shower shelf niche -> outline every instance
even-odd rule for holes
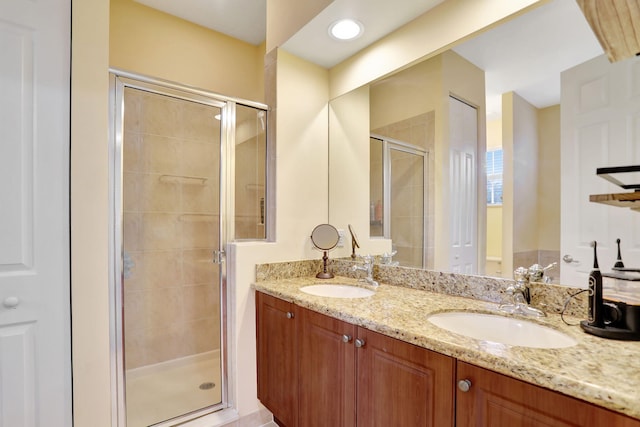
[[[196,185],[205,185],[208,179],[204,177],[188,176],[170,175],[161,175],[159,179],[161,183],[173,184]]]

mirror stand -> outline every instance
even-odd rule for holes
[[[329,279],[334,277],[334,274],[328,271],[327,267],[328,261],[328,251],[324,250],[326,251],[323,251],[323,271],[319,272],[316,276],[316,278],[325,279]]]

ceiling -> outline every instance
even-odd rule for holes
[[[264,41],[266,36],[266,0],[139,0],[134,0],[137,2],[197,24],[241,40],[254,45],[258,45]]]
[[[331,68],[366,47],[443,2],[443,0],[335,0],[300,30],[281,47],[287,51],[299,57],[327,68]],[[334,39],[328,34],[328,28],[333,22],[346,18],[356,19],[363,24],[364,32],[359,38],[351,41],[342,41]]]
[[[540,109],[560,102],[560,72],[603,53],[602,49],[575,1],[554,0],[453,48],[456,52],[484,70],[486,76],[487,110],[489,118],[496,118],[501,112],[501,93],[514,91]],[[444,0],[335,0],[282,47],[291,53],[328,69],[437,5]],[[266,32],[266,0],[135,0],[141,3],[256,45],[264,41]],[[329,36],[327,30],[330,23],[343,17],[352,17],[363,23],[365,30],[362,36],[351,42],[337,41]]]
[[[555,0],[483,33],[476,37],[457,46],[452,49],[485,71],[487,106],[487,115],[489,119],[499,116],[501,109],[501,94],[513,91],[538,108],[542,108],[560,103],[560,72],[600,55],[604,52],[575,1]]]

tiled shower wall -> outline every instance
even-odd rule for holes
[[[213,117],[221,111],[217,108],[127,88],[125,92],[125,110],[123,156],[123,219],[125,259],[124,290],[124,325],[126,370],[220,348],[220,314],[218,266],[210,261],[218,241],[219,201],[219,121]]]
[[[235,155],[236,159],[235,168],[235,239],[259,239],[265,237],[265,214],[266,210],[265,191],[265,169],[266,141],[264,129],[259,128],[249,132],[238,132],[236,139]],[[260,122],[255,120],[255,111],[248,110],[243,113],[247,116],[244,123],[240,123],[240,127],[260,127]],[[238,141],[239,135],[246,135],[246,140]],[[243,112],[240,107],[236,116],[241,117]]]

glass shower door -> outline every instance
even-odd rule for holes
[[[388,191],[389,203],[389,236],[392,240],[394,248],[397,252],[395,259],[400,265],[420,268],[424,268],[425,250],[425,153],[410,149],[390,143],[388,149],[389,180]]]
[[[135,87],[125,87],[122,120],[122,226],[123,268],[121,292],[126,421],[128,427],[148,426],[172,419],[207,408],[213,408],[223,402],[222,365],[224,353],[222,343],[221,266],[213,261],[213,254],[220,250],[220,170],[222,102],[199,102]]]
[[[394,258],[400,265],[421,268],[425,267],[427,254],[427,225],[426,221],[427,203],[427,152],[419,148],[406,143],[376,136],[370,136],[370,236],[391,239],[393,250],[397,251]]]

